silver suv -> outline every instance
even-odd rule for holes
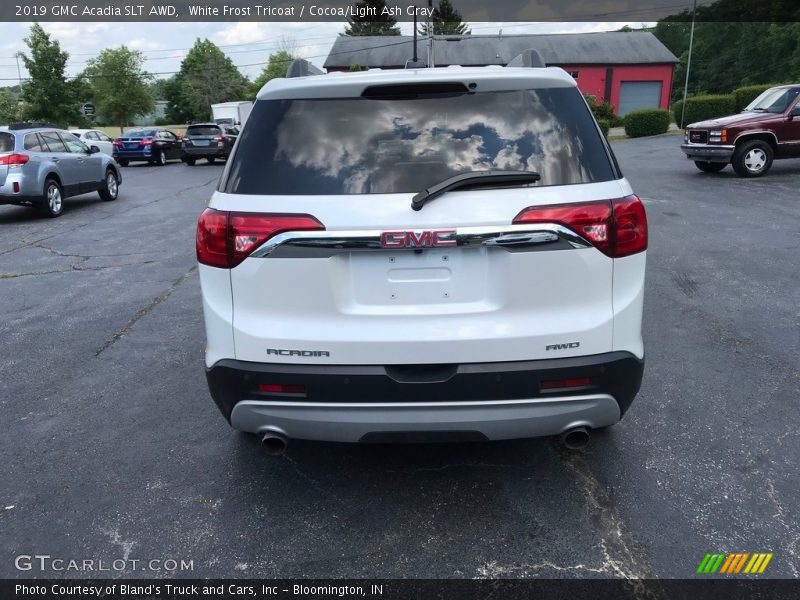
[[[59,217],[63,210],[63,200],[71,196],[97,191],[102,200],[109,201],[117,199],[121,176],[116,162],[109,156],[100,152],[96,146],[88,146],[67,131],[45,127],[11,128],[0,132],[0,204],[11,204],[37,207],[44,216]]]

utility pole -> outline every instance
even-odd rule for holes
[[[697,0],[694,0],[693,7],[692,20],[690,34],[690,39],[687,62],[686,71],[685,83],[681,116],[680,128],[683,129],[684,125],[686,103],[688,92],[688,88],[690,72],[693,47],[693,41],[695,26]]]
[[[21,95],[21,81],[22,83],[21,72],[19,62],[19,52],[15,54],[16,63],[18,75],[18,89],[17,98],[18,102]]]
[[[428,37],[428,67],[432,69],[435,65],[434,50],[433,23],[432,19],[433,9],[433,0],[428,0],[429,13],[428,18],[428,29],[427,33]]]

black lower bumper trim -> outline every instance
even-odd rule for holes
[[[625,352],[612,352],[591,356],[544,360],[446,365],[299,365],[249,362],[226,359],[205,370],[211,394],[223,415],[230,421],[234,406],[242,400],[284,400],[316,402],[431,402],[480,401],[547,398],[580,394],[608,394],[615,398],[623,415],[627,411],[640,387],[645,361]],[[296,386],[303,386],[305,393],[288,395],[258,391],[262,384]],[[573,380],[589,379],[591,384],[568,388],[542,389],[542,382]]]

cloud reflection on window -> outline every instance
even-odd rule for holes
[[[297,193],[359,194],[366,193],[415,192],[461,172],[492,169],[534,170],[542,175],[542,185],[569,184],[613,179],[613,173],[598,133],[577,90],[563,89],[467,94],[442,98],[404,99],[349,99],[272,101],[272,110],[283,110],[283,115],[273,115],[274,130],[262,132],[272,143],[265,143],[261,136],[263,168],[275,178],[296,177]],[[243,171],[234,169],[243,180],[246,176]],[[248,135],[247,144],[256,143]]]

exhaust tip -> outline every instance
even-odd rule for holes
[[[588,443],[590,439],[589,429],[582,426],[570,429],[561,434],[561,440],[565,447],[571,450],[578,450],[584,448]]]
[[[267,454],[274,455],[280,455],[284,453],[288,445],[288,438],[282,433],[275,431],[265,431],[261,438],[261,446]]]

